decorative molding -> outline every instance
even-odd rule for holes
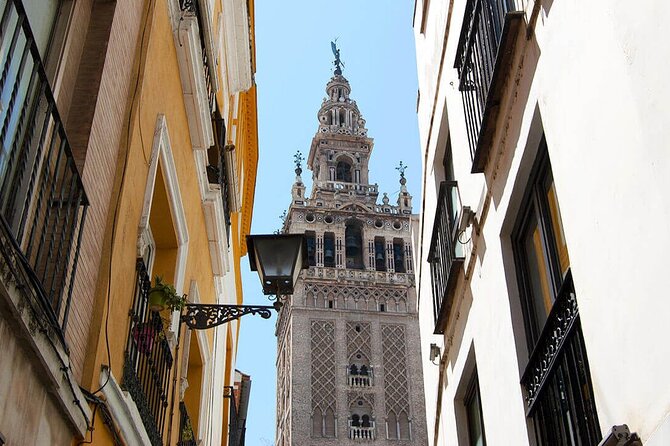
[[[125,443],[129,445],[150,445],[151,441],[142,421],[138,408],[128,392],[123,391],[107,366],[103,366],[100,376],[100,384],[108,407]]]
[[[223,0],[223,4],[224,36],[228,86],[229,94],[233,94],[247,90],[252,87],[253,80],[251,66],[251,48],[249,22],[249,12],[247,6],[247,2],[243,0]]]
[[[206,151],[194,151],[194,161],[196,166],[197,176],[204,214],[213,274],[216,276],[223,276],[229,271],[230,267],[228,243],[228,235],[227,234],[220,185],[209,183],[206,172]]]
[[[197,17],[189,14],[182,14],[175,31],[174,36],[184,100],[189,126],[191,143],[194,150],[205,150],[214,144],[209,101],[200,37]]]
[[[189,239],[185,213],[181,196],[178,177],[170,143],[166,119],[163,114],[159,114],[157,118],[149,169],[145,190],[142,214],[140,219],[139,234],[145,232],[148,227],[159,160],[161,165],[169,205],[178,246],[177,253],[177,263],[175,269],[175,288],[178,294],[183,293],[184,279]]]
[[[303,272],[304,278],[313,278],[336,279],[339,283],[362,282],[366,282],[376,284],[386,284],[412,286],[414,285],[414,274],[406,273],[376,271],[345,269],[341,269],[326,267],[321,267],[309,266],[311,267]]]

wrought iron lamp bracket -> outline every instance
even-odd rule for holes
[[[247,305],[207,304],[187,304],[185,307],[185,313],[181,315],[181,321],[185,323],[190,329],[202,330],[212,328],[239,318],[247,314],[257,314],[265,319],[271,318],[272,310],[278,310],[277,305],[265,305],[261,306]]]

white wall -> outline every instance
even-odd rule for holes
[[[668,53],[670,48],[664,27],[670,18],[670,7],[664,2],[647,0],[634,3],[618,1],[545,1],[538,17],[535,36],[530,40],[518,39],[508,99],[502,102],[498,130],[485,174],[470,174],[471,165],[456,71],[453,67],[465,0],[454,0],[451,23],[447,28],[450,2],[431,1],[426,35],[419,34],[422,0],[417,1],[415,23],[420,92],[419,126],[424,154],[423,235],[419,282],[424,372],[430,445],[436,410],[438,367],[428,363],[429,343],[445,344],[447,382],[442,399],[439,441],[435,444],[458,444],[454,402],[470,350],[474,347],[480,383],[487,444],[525,444],[529,441],[519,380],[527,357],[523,340],[518,340],[523,329],[508,239],[534,158],[541,127],[545,133],[566,235],[602,433],[613,425],[626,423],[648,444],[667,444],[670,388],[665,381],[670,371],[669,323],[670,304],[665,297],[664,253],[670,246],[670,233],[667,229],[670,201],[665,195],[670,163],[668,152],[670,105]],[[463,203],[482,213],[482,202],[489,205],[482,231],[467,247],[476,253],[466,258],[467,278],[459,278],[451,323],[444,337],[434,337],[430,272],[426,262],[437,198],[434,165],[441,166],[447,120],[450,129],[455,171]],[[437,84],[445,30],[448,34],[441,78]],[[530,17],[534,2],[525,2],[526,19]]]

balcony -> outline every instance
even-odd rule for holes
[[[353,440],[375,440],[375,421],[370,421],[368,426],[357,425],[351,420],[349,420],[349,438]],[[366,424],[365,422],[362,424]]]
[[[229,162],[225,144],[226,138],[226,129],[224,120],[217,111],[212,118],[212,126],[215,132],[215,144],[208,149],[208,156],[207,175],[209,184],[217,184],[220,188],[226,228],[226,235],[229,245],[230,243],[231,209],[232,198],[229,177]]]
[[[440,186],[428,260],[430,264],[433,296],[433,305],[435,320],[435,334],[443,334],[446,325],[453,300],[453,294],[459,272],[463,266],[464,260],[463,246],[458,240],[459,235],[457,225],[461,208],[459,198],[457,181],[443,181]]]
[[[368,367],[362,366],[361,368],[357,368],[355,365],[353,366],[346,367],[347,375],[347,382],[349,386],[354,387],[371,387],[374,383],[374,375],[372,367]]]
[[[52,328],[48,334],[67,351],[64,335],[66,330],[82,235],[88,202],[53,94],[21,1],[9,0],[4,7],[2,32],[0,36],[0,63],[2,67],[0,80],[0,251],[9,273],[20,287],[26,286],[35,299],[30,304],[34,313]]]
[[[484,171],[494,132],[504,85],[507,77],[519,28],[523,20],[523,11],[514,11],[514,0],[468,0],[465,11],[455,63],[459,78],[459,89],[462,93],[466,125],[471,155],[473,162],[472,173]]]
[[[129,392],[137,407],[145,428],[153,446],[162,446],[166,412],[169,402],[170,376],[173,363],[173,358],[170,347],[164,331],[164,325],[159,313],[150,312],[148,304],[148,293],[152,285],[143,259],[138,259],[136,266],[137,274],[134,301],[129,313],[130,320],[123,371],[123,388]]]
[[[356,194],[360,195],[373,194],[378,194],[378,184],[368,185],[364,184],[354,183],[335,181],[318,181],[318,187],[325,190],[332,191]]]

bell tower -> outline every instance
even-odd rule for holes
[[[302,155],[296,154],[296,177],[283,229],[287,233],[304,233],[307,239],[309,268],[301,273],[293,295],[286,298],[278,319],[276,332],[278,344],[277,375],[277,423],[276,446],[303,445],[317,446],[338,444],[427,445],[416,294],[414,283],[411,231],[418,219],[412,212],[412,196],[407,192],[404,166],[400,162],[400,192],[395,206],[386,194],[379,200],[378,184],[370,184],[368,167],[373,145],[358,105],[351,97],[351,86],[343,75],[339,52],[333,45],[335,71],[326,88],[326,95],[317,114],[318,128],[310,146],[306,164],[312,173],[313,186],[308,198],[302,180]]]

